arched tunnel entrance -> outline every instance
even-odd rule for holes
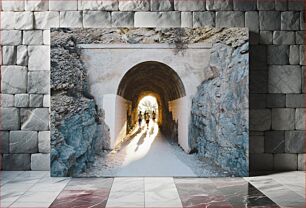
[[[137,64],[133,67],[125,74],[120,82],[117,92],[117,95],[128,101],[127,114],[127,132],[133,129],[137,123],[138,117],[138,105],[142,98],[149,96],[156,98],[158,106],[158,120],[157,120],[159,128],[164,135],[173,140],[177,140],[179,136],[184,137],[184,140],[188,140],[188,123],[186,120],[187,109],[184,110],[186,102],[185,100],[186,92],[182,81],[177,73],[167,65],[156,61],[148,61]],[[180,125],[180,131],[183,131],[183,135],[179,135],[178,125]],[[181,146],[187,145],[180,142]],[[184,121],[186,125],[182,126]],[[188,141],[186,142],[188,147]]]

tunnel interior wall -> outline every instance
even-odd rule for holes
[[[169,112],[171,112],[172,119],[176,122],[177,126],[177,136],[178,142],[185,152],[190,152],[190,148],[189,141],[188,137],[188,133],[189,129],[188,130],[190,114],[191,111],[190,106],[186,97],[184,97],[171,101],[169,101]]]
[[[116,95],[112,95],[110,94],[108,95],[104,95],[103,100],[103,108],[105,112],[105,122],[109,125],[110,133],[110,148],[112,149],[122,141],[123,141],[126,135],[127,131],[127,126],[128,110],[130,103],[125,99],[120,96]]]

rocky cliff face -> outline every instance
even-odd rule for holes
[[[198,151],[199,155],[206,158],[210,158],[225,170],[238,176],[244,176],[248,174],[248,127],[248,95],[248,64],[248,42],[246,41],[237,44],[228,44],[224,42],[215,43],[212,49],[209,70],[209,79],[205,80],[198,88],[198,91],[193,100],[192,106],[191,145],[193,149]]]
[[[59,36],[53,36],[51,48],[51,139],[51,176],[70,176],[77,175],[86,169],[95,160],[95,154],[100,152],[105,145],[103,141],[108,137],[107,131],[107,127],[103,120],[102,113],[97,110],[95,102],[93,98],[88,92],[86,78],[86,71],[79,57],[79,52],[76,46],[76,38],[67,30],[57,30],[64,35]]]

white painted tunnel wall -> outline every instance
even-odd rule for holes
[[[178,141],[179,145],[183,148],[185,152],[190,152],[190,149],[188,139],[188,134],[189,118],[190,112],[191,112],[189,103],[187,98],[186,96],[172,101],[169,101],[168,106],[169,104],[169,111],[172,112],[173,119],[178,122]]]
[[[103,96],[103,103],[102,108],[104,109],[105,113],[105,121],[108,126],[109,126],[110,132],[110,139],[111,137],[110,145],[112,149],[119,143],[123,140],[126,135],[127,116],[127,112],[128,106],[129,101],[128,101],[120,96],[111,94],[108,94]]]

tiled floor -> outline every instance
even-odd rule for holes
[[[155,208],[164,207],[170,208],[191,207],[189,208],[220,207],[285,207],[300,208],[305,207],[305,172],[290,172],[256,177],[236,178],[188,178],[154,177],[98,178],[50,178],[48,172],[29,172],[18,171],[14,172],[1,172],[1,207],[16,207],[23,208],[27,207],[36,208],[50,207],[55,208],[76,207],[80,208],[91,207],[97,208],[104,207],[111,208],[128,207],[132,208],[143,207]]]

